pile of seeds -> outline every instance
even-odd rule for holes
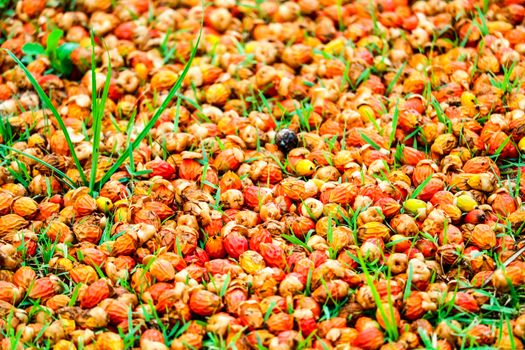
[[[524,0],[427,0],[299,0],[295,1],[217,0],[203,4],[195,0],[80,0],[74,1],[0,0],[0,142],[0,349],[9,349],[269,349],[413,349],[524,348],[525,335],[523,242],[525,179],[520,155],[525,148],[525,26]]]

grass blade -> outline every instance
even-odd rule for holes
[[[386,95],[390,95],[391,92],[394,87],[399,79],[405,68],[407,64],[407,62],[404,62],[401,67],[396,74],[393,79],[389,84],[386,90]]]
[[[395,106],[392,122],[392,128],[391,133],[389,137],[389,146],[388,148],[390,149],[392,145],[395,138],[396,131],[398,123],[399,111],[398,105],[396,103],[396,108]]]
[[[522,247],[508,258],[503,264],[503,267],[506,267],[515,260],[522,255],[525,251],[525,247]],[[492,273],[486,278],[482,285],[482,287],[486,286],[491,281],[494,274],[495,273]]]
[[[430,175],[411,193],[410,198],[416,198],[421,192],[433,177],[434,176]]]
[[[301,246],[302,247],[309,252],[313,251],[312,250],[307,244],[295,236],[284,234],[282,234],[281,237],[289,241],[290,243]]]
[[[64,182],[65,183],[72,189],[76,188],[75,181],[74,181],[64,173],[58,169],[44,161],[34,156],[8,146],[0,144],[0,147],[14,152],[29,158],[39,163],[48,168],[60,176]]]
[[[37,81],[22,62],[9,50],[5,50],[8,54],[18,65],[24,72],[26,76],[31,83],[35,89],[37,93],[45,105],[49,108],[56,119],[64,135],[69,149],[76,167],[79,172],[82,182],[87,186],[87,180],[83,172],[83,168],[76,154],[75,149],[63,120],[58,112],[46,94]]]
[[[111,63],[111,59],[109,56],[109,52],[107,52],[108,58],[108,69],[102,94],[99,105],[97,100],[96,85],[95,58],[95,53],[94,49],[95,45],[93,31],[91,35],[92,52],[91,61],[92,69],[91,73],[92,85],[92,108],[93,126],[92,163],[90,175],[89,187],[90,193],[93,193],[96,181],[100,144],[100,140],[102,121],[106,101],[108,96],[112,70]]]
[[[397,327],[394,320],[393,313],[393,308],[391,298],[390,290],[388,288],[387,291],[389,297],[389,301],[385,306],[381,299],[376,287],[374,283],[374,279],[371,275],[361,254],[358,258],[358,261],[365,276],[366,281],[369,286],[371,290],[374,301],[386,325],[385,329],[391,340],[397,340],[399,335]],[[387,310],[384,310],[386,306],[390,312],[390,318],[387,317]]]
[[[150,130],[154,125],[178,91],[179,90],[195,56],[201,39],[202,34],[203,22],[201,22],[201,25],[197,39],[196,44],[192,50],[190,57],[185,66],[183,71],[161,105],[156,111],[148,123],[130,146],[131,150],[132,151],[138,147],[143,139],[148,135]],[[104,184],[120,167],[124,162],[128,156],[128,152],[124,152],[115,162],[111,168],[107,172],[101,180],[100,183]]]
[[[367,142],[369,144],[376,150],[380,150],[382,148],[378,144],[371,139],[365,134],[362,132],[360,132],[360,134],[361,138]]]

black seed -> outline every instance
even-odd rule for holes
[[[285,128],[280,130],[276,133],[275,140],[276,144],[283,153],[287,153],[294,148],[296,148],[298,144],[298,139],[296,133],[289,129]]]

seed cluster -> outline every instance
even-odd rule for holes
[[[72,2],[21,0],[0,2],[1,16],[0,87],[0,349],[43,348],[105,350],[131,349],[312,349],[363,350],[487,348],[523,349],[525,339],[523,229],[525,182],[520,152],[525,151],[525,59],[525,1],[429,0],[298,0],[294,1],[216,0],[204,5],[195,0],[79,0]]]

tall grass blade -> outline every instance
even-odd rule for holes
[[[404,70],[407,64],[407,62],[404,62],[401,67],[396,74],[393,79],[389,84],[386,90],[386,95],[390,95],[390,94],[392,90],[395,86],[400,77]]]
[[[111,64],[111,60],[109,56],[109,52],[107,52],[108,58],[108,69],[105,82],[100,101],[97,102],[95,62],[95,51],[94,49],[95,45],[93,32],[92,31],[91,36],[92,51],[91,56],[91,64],[92,72],[91,70],[92,88],[92,110],[93,126],[92,163],[90,175],[89,188],[90,193],[92,194],[95,188],[97,172],[100,144],[100,140],[102,121],[104,114],[105,104],[108,96],[112,70]]]
[[[64,173],[55,167],[40,159],[34,156],[8,146],[0,144],[0,147],[14,152],[29,158],[48,168],[60,176],[64,183],[73,189],[77,187],[74,181]]]
[[[432,175],[429,175],[412,193],[410,196],[410,198],[415,198],[419,195],[429,182],[432,178]]]
[[[149,122],[148,122],[144,128],[134,141],[129,145],[131,152],[138,147],[143,139],[149,134],[149,132],[178,91],[179,90],[195,56],[201,39],[202,33],[203,23],[201,20],[201,25],[195,46],[193,48],[189,59],[185,66],[183,71],[161,105],[156,111]],[[123,152],[123,154],[117,159],[113,165],[107,172],[99,183],[103,184],[117,171],[124,162],[128,156],[128,152]]]
[[[24,72],[26,76],[31,83],[35,89],[37,93],[45,105],[49,108],[56,119],[61,129],[64,134],[67,144],[72,156],[74,163],[76,167],[79,172],[81,179],[84,185],[88,185],[87,180],[83,172],[83,168],[76,154],[74,146],[72,142],[65,124],[62,118],[56,109],[53,105],[49,98],[39,84],[23,63],[9,50],[4,49],[8,54],[18,65]]]
[[[399,109],[397,103],[395,107],[392,122],[392,129],[389,138],[389,149],[390,149],[394,141],[398,123],[399,115]]]
[[[393,313],[393,307],[391,301],[391,295],[389,295],[389,302],[386,306],[382,301],[374,283],[374,279],[371,275],[362,256],[358,256],[358,260],[365,276],[366,281],[371,290],[375,304],[381,315],[384,321],[386,326],[386,330],[391,340],[397,340],[399,335],[397,325],[394,320]],[[391,318],[388,318],[386,313],[385,306],[389,309]],[[390,292],[388,289],[388,295]]]
[[[360,134],[361,138],[367,142],[369,144],[376,150],[380,150],[382,148],[378,144],[371,139],[365,134],[362,132],[360,132]]]

